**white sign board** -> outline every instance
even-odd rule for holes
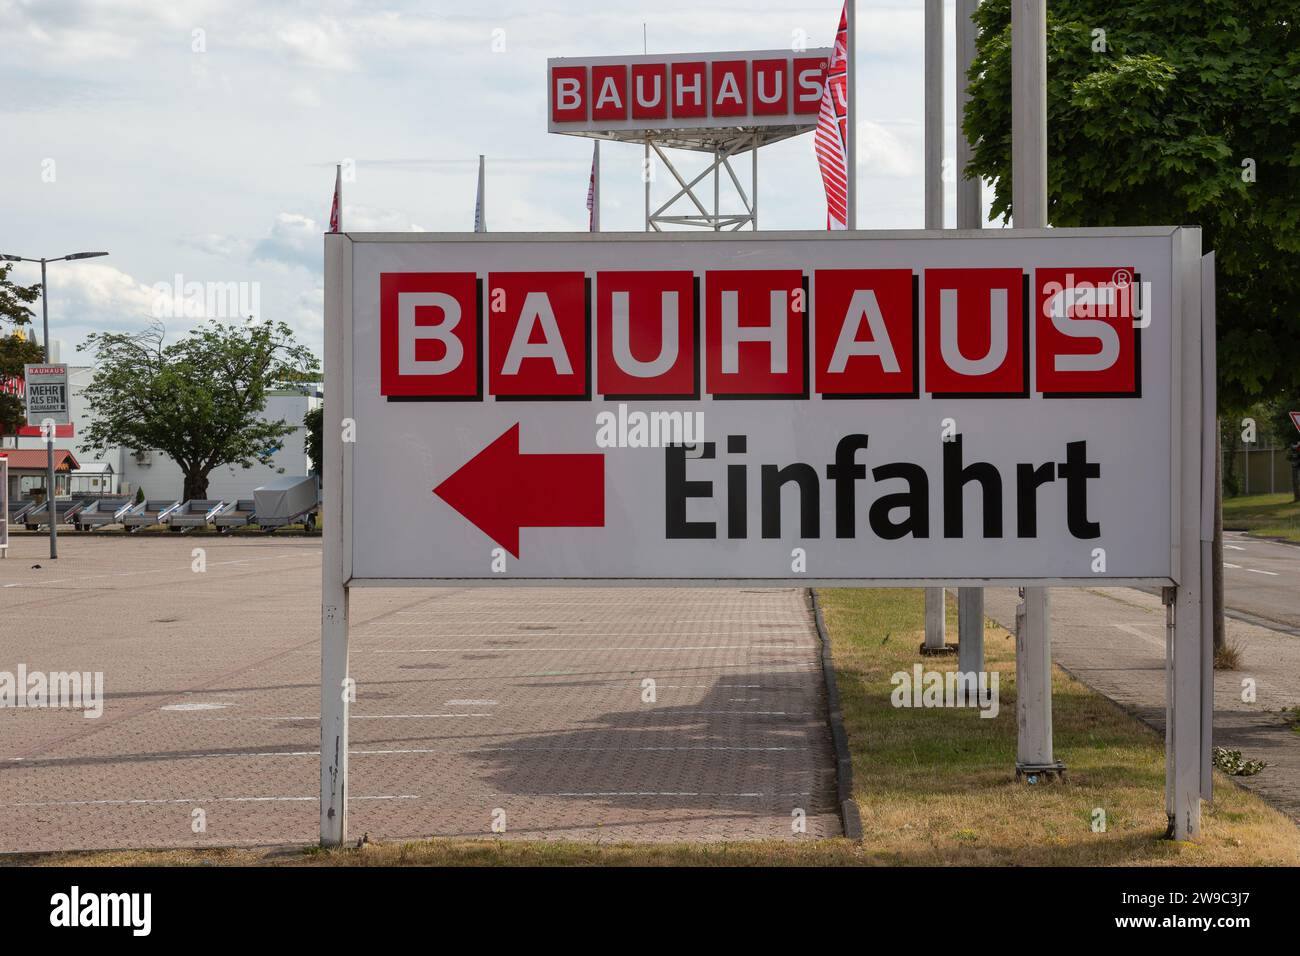
[[[70,423],[67,364],[27,364],[25,368],[25,395],[27,424],[37,426],[47,420],[66,425]]]
[[[533,235],[343,235],[327,237],[327,333],[337,352],[326,378],[341,400],[344,574],[348,584],[598,582],[809,582],[1105,584],[1178,581],[1182,375],[1201,376],[1182,356],[1180,331],[1199,322],[1199,230],[1164,228],[985,232],[979,236],[926,233],[764,233],[751,236]]]

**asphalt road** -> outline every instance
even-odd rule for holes
[[[1300,636],[1300,546],[1253,539],[1241,533],[1224,532],[1224,588],[1227,613],[1239,619]]]

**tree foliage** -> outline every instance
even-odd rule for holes
[[[142,333],[94,333],[81,348],[95,354],[95,375],[85,392],[91,423],[81,449],[101,449],[118,445],[137,450],[158,449],[176,462],[185,476],[185,498],[205,498],[209,474],[219,466],[237,464],[248,469],[255,463],[268,464],[281,442],[297,425],[260,419],[269,391],[316,373],[319,363],[309,349],[298,343],[285,323],[249,320],[239,325],[208,321],[174,344],[165,344],[163,326],[156,324]]]
[[[306,428],[304,443],[304,450],[311,459],[315,471],[318,476],[323,476],[323,405],[318,405],[304,414],[303,423]]]
[[[1255,400],[1300,385],[1300,0],[1205,0],[1190,4],[1153,0],[1052,0],[1048,5],[1048,165],[1049,221],[1055,226],[1201,225],[1204,251],[1216,251],[1220,409],[1240,411]],[[1010,0],[984,0],[978,11],[978,53],[970,73],[972,100],[963,123],[976,147],[968,170],[994,182],[993,218],[1011,216]]]
[[[44,357],[43,348],[33,340],[31,333],[32,310],[28,306],[38,298],[40,293],[39,283],[28,286],[17,285],[8,278],[13,264],[0,265],[0,385],[23,378],[25,364],[41,362]],[[25,422],[23,402],[9,390],[0,386],[0,434],[14,434]]]

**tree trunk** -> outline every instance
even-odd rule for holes
[[[1213,645],[1216,654],[1226,647],[1225,625],[1223,565],[1223,520],[1222,444],[1221,439],[1222,429],[1218,427],[1216,431],[1215,484],[1215,508],[1211,563],[1212,567],[1212,611]]]
[[[199,474],[185,474],[183,495],[185,501],[196,499],[202,500],[207,498],[208,484],[208,472]]]

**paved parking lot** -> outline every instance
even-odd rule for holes
[[[353,596],[352,673],[358,684],[351,731],[351,835],[373,838],[491,835],[493,819],[504,820],[507,837],[620,841],[792,838],[792,813],[806,812],[807,838],[837,835],[834,768],[816,633],[802,589],[565,589],[358,589]],[[0,708],[0,851],[315,842],[318,824],[319,540],[300,538],[68,537],[60,540],[60,560],[50,562],[43,537],[17,537],[0,570],[0,670],[103,672],[105,709],[97,720],[69,710]],[[193,548],[205,549],[206,570],[195,571]]]

